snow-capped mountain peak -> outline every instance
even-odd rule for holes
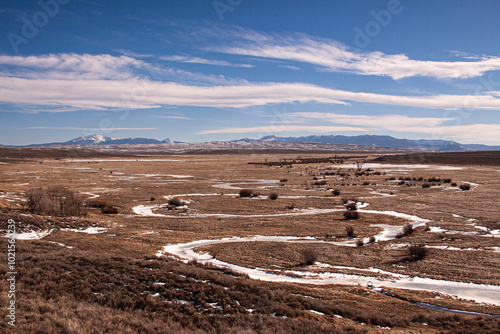
[[[93,144],[97,144],[108,141],[108,140],[112,140],[113,138],[95,134],[92,135],[79,137],[72,140],[71,141],[72,143],[77,144],[88,144],[92,145]]]

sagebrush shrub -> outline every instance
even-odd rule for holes
[[[242,197],[252,197],[254,194],[253,190],[249,189],[241,189],[239,192],[239,196]]]
[[[415,261],[422,260],[428,253],[428,251],[424,246],[420,245],[410,245],[408,248],[409,255],[411,259]]]
[[[303,257],[303,264],[306,265],[313,265],[316,261],[318,256],[318,252],[315,249],[309,248],[301,251],[301,253]]]
[[[355,230],[353,226],[347,226],[343,228],[346,230],[347,236],[351,238],[356,236],[355,234]]]
[[[274,192],[270,194],[269,195],[269,199],[274,200],[276,200],[278,198],[278,194]]]
[[[108,206],[107,206],[103,208],[102,207],[101,212],[104,214],[116,214],[118,213],[118,209],[116,207]]]
[[[359,213],[356,211],[345,211],[344,214],[345,219],[348,220],[355,220],[359,218]]]
[[[177,206],[182,206],[183,204],[182,200],[176,197],[173,197],[169,199],[168,203],[169,205],[179,207]]]

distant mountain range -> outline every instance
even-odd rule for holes
[[[439,140],[429,140],[425,139],[421,140],[399,139],[390,136],[378,135],[364,135],[354,136],[332,135],[314,135],[303,137],[282,137],[271,135],[256,139],[247,139],[249,138],[240,139],[240,141],[278,142],[296,142],[305,143],[303,142],[319,143],[338,144],[347,145],[351,144],[356,145],[363,145],[381,147],[386,147],[423,150],[442,151],[454,151],[477,150],[500,150],[500,146],[492,146],[477,144],[461,144],[455,141]]]
[[[57,142],[41,144],[35,144],[24,146],[27,147],[47,146],[58,145],[106,145],[135,144],[170,144],[174,142],[168,138],[161,141],[155,139],[143,138],[132,138],[116,139],[95,134],[83,137],[79,137],[66,142]]]
[[[420,150],[445,151],[500,150],[500,146],[492,146],[477,144],[461,144],[455,141],[439,140],[429,140],[425,139],[421,140],[399,139],[390,136],[376,135],[345,136],[341,135],[314,135],[302,137],[282,137],[271,135],[256,139],[245,138],[231,141],[232,142],[298,143],[316,143],[346,145],[358,145],[393,148]],[[69,141],[27,145],[22,147],[81,145],[125,145],[148,144],[172,144],[181,142],[175,142],[168,138],[161,141],[155,139],[143,138],[132,138],[116,139],[95,134],[88,136],[75,138]]]

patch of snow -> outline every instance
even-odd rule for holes
[[[155,208],[160,207],[157,205],[139,205],[137,206],[132,208],[133,212],[141,216],[148,217],[168,217],[167,215],[161,214],[157,214],[152,212],[152,209]]]
[[[27,232],[16,233],[15,238],[15,239],[20,240],[38,240],[43,238],[50,234],[53,230],[51,230],[53,229],[36,232],[35,231]],[[7,235],[3,236],[7,238]]]
[[[105,232],[108,229],[104,227],[89,227],[85,229],[59,229],[62,231],[68,231],[82,233],[93,234],[97,234]]]
[[[75,248],[72,246],[68,246],[64,244],[52,241],[47,241],[50,243],[57,244],[57,245],[71,249]]]

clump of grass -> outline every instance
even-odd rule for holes
[[[471,186],[468,184],[463,184],[458,187],[463,191],[467,191],[470,190]]]
[[[408,247],[409,256],[413,261],[417,261],[421,260],[428,255],[428,251],[424,246],[420,245],[413,244]]]
[[[356,237],[355,230],[353,226],[346,226],[345,228],[344,226],[345,232],[346,230],[347,235],[349,238],[353,238]]]
[[[182,200],[176,197],[173,197],[168,200],[168,204],[171,206],[176,206],[174,207],[182,206],[183,204]]]
[[[275,200],[278,198],[278,194],[274,192],[272,193],[270,193],[268,197],[270,198],[268,199]]]
[[[410,224],[408,224],[404,226],[402,232],[396,235],[397,238],[400,238],[405,237],[411,235],[414,231],[414,229],[412,225]]]

